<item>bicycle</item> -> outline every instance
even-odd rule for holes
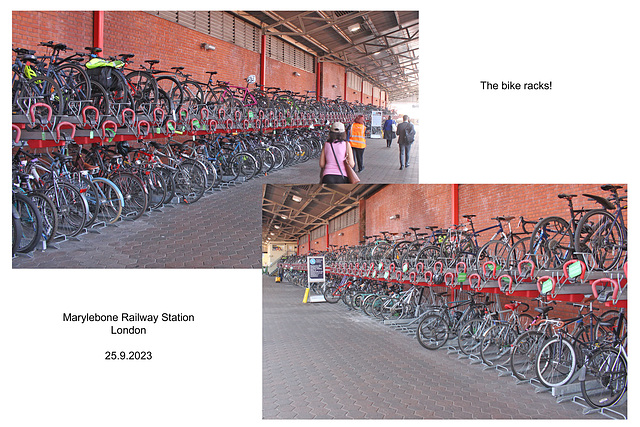
[[[628,207],[621,205],[627,198],[618,195],[617,190],[624,187],[612,185],[602,185],[602,190],[611,192],[610,197],[606,199],[600,196],[584,194],[589,198],[598,202],[604,208],[587,211],[577,224],[574,236],[574,245],[577,254],[582,258],[589,269],[594,270],[606,271],[618,268],[626,261],[627,245],[627,229],[622,212]]]
[[[449,339],[450,335],[457,332],[462,324],[473,317],[480,317],[483,312],[484,303],[476,302],[475,298],[479,293],[463,291],[469,295],[469,299],[465,300],[459,300],[448,302],[445,309],[435,312],[428,312],[419,322],[416,332],[416,336],[420,345],[429,350],[436,350],[443,346]],[[460,310],[461,307],[467,307],[463,310]]]
[[[616,320],[617,326],[610,342],[607,346],[597,349],[586,364],[580,369],[579,378],[582,395],[587,403],[593,408],[602,408],[616,405],[622,398],[626,392],[627,386],[627,377],[628,357],[626,351],[625,344],[627,333],[622,331],[625,323],[624,309],[620,309]]]

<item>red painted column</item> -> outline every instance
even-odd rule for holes
[[[265,84],[266,86],[266,34],[262,34],[261,37],[261,42],[260,65],[260,84],[264,86]]]
[[[322,77],[323,63],[319,62],[317,63],[316,76],[316,100],[319,100],[321,96],[322,92]]]
[[[452,224],[458,224],[459,212],[459,184],[452,184],[451,195],[451,208],[452,206],[451,214],[452,214],[451,218]]]
[[[343,100],[347,101],[347,88],[348,74],[346,70],[345,71],[344,87],[344,91]]]
[[[328,252],[329,248],[329,227],[327,223],[326,228],[326,249]]]
[[[94,11],[93,16],[93,47],[98,47],[104,50],[104,11]],[[102,56],[102,53],[97,55]]]

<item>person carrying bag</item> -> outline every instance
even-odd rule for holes
[[[319,160],[321,171],[321,183],[326,184],[333,184],[356,183],[360,181],[357,175],[353,169],[355,165],[351,148],[346,140],[346,134],[344,124],[340,122],[336,122],[331,125],[328,139],[323,148]]]

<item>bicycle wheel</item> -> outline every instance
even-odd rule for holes
[[[107,115],[111,114],[111,103],[109,93],[101,84],[95,81],[91,81],[91,95],[90,99],[91,101],[91,105],[97,109],[101,115]]]
[[[577,252],[582,255],[583,260],[589,269],[602,270],[609,270],[621,267],[622,262],[626,261],[627,248],[627,244],[625,240],[625,235],[620,224],[612,214],[605,210],[595,210],[589,212],[582,217],[577,226],[574,238],[574,246]]]
[[[124,203],[124,197],[122,193],[115,183],[105,178],[98,177],[93,179],[98,189],[98,194],[100,198],[100,208],[96,220],[109,224],[113,224],[120,218]]]
[[[490,261],[494,262],[497,270],[496,274],[497,277],[503,269],[507,266],[508,255],[511,248],[509,245],[502,240],[491,240],[481,247],[476,256],[476,265],[478,269],[481,269],[484,263]]]
[[[499,365],[504,367],[508,361],[511,354],[511,345],[517,337],[516,331],[510,324],[498,324],[491,327],[484,333],[480,347],[480,356],[485,364],[489,366]]]
[[[67,111],[71,114],[78,114],[85,105],[83,102],[91,99],[91,83],[88,74],[82,66],[74,63],[64,63],[55,67],[54,73],[65,98],[65,106]]]
[[[230,159],[231,171],[232,175],[234,178],[234,180],[241,176],[248,180],[252,178],[256,175],[258,170],[257,161],[251,154],[247,153],[239,153],[234,156]]]
[[[480,355],[480,344],[482,341],[483,335],[490,324],[485,318],[472,318],[461,325],[458,331],[458,337],[457,335],[459,349],[466,355]]]
[[[187,159],[178,164],[176,172],[173,177],[175,182],[175,193],[184,203],[194,203],[202,197],[207,187],[207,173],[204,167],[199,162]]]
[[[510,357],[510,366],[512,374],[519,380],[523,381],[531,379],[535,376],[535,365],[536,357],[545,339],[544,334],[536,330],[532,330],[524,333],[517,337],[512,346]]]
[[[157,76],[156,80],[159,90],[162,90],[168,97],[170,99],[174,109],[174,111],[179,111],[182,106],[184,98],[184,90],[181,83],[173,76]]]
[[[507,256],[506,267],[508,269],[514,270],[518,268],[518,265],[522,260],[529,259],[530,237],[523,237],[516,241],[511,247]]]
[[[449,338],[449,328],[445,319],[441,316],[437,314],[427,314],[420,322],[416,331],[417,338],[420,345],[429,350],[435,350],[441,348],[446,343]]]
[[[440,256],[440,247],[433,245],[429,245],[421,249],[416,256],[414,261],[414,265],[417,265],[417,263],[422,262],[424,266],[425,271],[433,267],[434,264],[439,260]]]
[[[20,220],[22,232],[16,251],[20,253],[28,253],[34,250],[43,237],[43,224],[42,215],[36,204],[27,196],[21,193],[13,193],[13,205],[17,212]]]
[[[142,170],[144,179],[148,191],[149,201],[148,209],[156,209],[162,206],[167,196],[167,190],[165,181],[160,172],[154,169]]]
[[[325,289],[323,293],[325,300],[329,303],[335,304],[336,303],[340,300],[341,296],[342,289],[340,287],[333,285],[328,285]]]
[[[19,89],[14,92],[13,104],[20,110],[26,112],[36,103],[43,103],[51,106],[52,116],[63,115],[65,107],[64,96],[58,84],[52,78],[38,75],[20,85]]]
[[[15,255],[20,245],[20,242],[22,238],[22,227],[19,214],[16,209],[16,208],[12,203],[12,255]]]
[[[615,405],[622,397],[626,391],[627,387],[627,361],[623,354],[617,349],[606,347],[596,351],[592,356],[581,372],[580,381],[582,395],[587,403],[594,408],[601,408]]]
[[[158,86],[152,74],[144,71],[132,71],[125,76],[131,92],[133,108],[136,113],[150,113],[157,107],[159,100],[159,95]]]
[[[560,268],[573,256],[573,238],[570,225],[567,221],[560,217],[549,217],[542,220],[536,225],[530,238],[530,246],[529,251],[535,264],[538,269],[549,269]]]
[[[141,217],[147,209],[148,205],[148,195],[144,184],[139,178],[132,174],[127,172],[117,172],[112,175],[109,178],[120,190],[123,196],[124,202],[122,213],[125,219],[135,220]]]
[[[43,238],[48,244],[53,240],[57,233],[58,223],[58,215],[56,207],[49,197],[48,197],[41,191],[37,190],[29,193],[28,195],[36,205],[42,214],[43,233]]]
[[[45,191],[45,195],[50,198],[55,205],[58,211],[58,235],[73,237],[79,234],[84,228],[88,212],[88,204],[85,198],[75,186],[64,182],[58,182],[48,187]]]
[[[536,357],[536,376],[543,385],[550,388],[560,386],[566,384],[572,377],[576,369],[577,361],[576,354],[574,349],[570,342],[563,338],[555,337],[544,343]]]

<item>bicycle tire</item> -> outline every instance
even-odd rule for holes
[[[484,334],[480,346],[480,356],[484,363],[489,366],[505,366],[511,355],[511,346],[518,335],[515,328],[511,325],[507,324],[496,324],[487,329]]]
[[[340,301],[341,297],[341,290],[338,286],[334,286],[328,285],[323,292],[323,295],[325,299],[328,303],[330,303],[334,304]]]
[[[596,350],[587,364],[583,367],[584,371],[581,375],[580,379],[581,393],[587,403],[593,408],[602,408],[612,406],[619,402],[622,397],[625,393],[627,388],[627,368],[628,364],[626,358],[615,348],[606,347]]]
[[[137,113],[146,113],[150,114],[158,105],[159,101],[159,95],[158,86],[152,74],[144,71],[132,71],[125,75],[127,81],[130,89],[132,108]]]
[[[37,75],[30,80],[22,82],[14,93],[13,104],[19,111],[28,112],[33,105],[37,103],[44,103],[51,107],[52,116],[56,116],[64,114],[65,110],[64,96],[59,86],[52,78],[40,75]]]
[[[168,97],[170,99],[174,109],[174,111],[180,111],[184,100],[184,90],[182,85],[178,79],[173,76],[163,75],[155,78],[158,89],[163,91]]]
[[[572,258],[573,252],[573,237],[571,233],[571,228],[568,222],[560,217],[552,216],[543,219],[537,223],[530,238],[529,252],[533,261],[538,269],[548,269],[561,268],[565,262]],[[550,237],[543,237],[546,235]]]
[[[54,74],[59,82],[59,85],[65,99],[66,112],[75,115],[79,114],[85,105],[83,102],[91,99],[91,82],[89,76],[83,67],[74,63],[68,62],[56,66],[54,70]]]
[[[15,252],[22,253],[29,253],[36,249],[43,236],[42,214],[33,200],[26,195],[21,193],[15,192],[13,195],[13,205],[17,212],[21,223],[22,234]]]
[[[148,195],[145,185],[142,180],[133,174],[126,172],[117,172],[108,177],[120,190],[123,196],[124,202],[122,210],[122,214],[123,219],[135,220],[140,218],[146,212],[148,205]]]
[[[91,106],[95,107],[99,111],[100,115],[111,115],[111,98],[108,91],[104,87],[104,86],[97,82],[92,80],[90,83],[91,85]]]
[[[55,205],[48,196],[45,195],[43,191],[39,190],[28,192],[28,195],[34,202],[42,214],[43,224],[43,238],[47,243],[51,243],[57,234],[58,222],[58,214]]]
[[[416,337],[421,346],[430,350],[436,350],[440,348],[448,341],[450,332],[449,327],[445,319],[441,316],[437,314],[428,314],[419,322],[416,332]]]
[[[100,202],[100,209],[97,216],[97,220],[109,224],[115,223],[121,216],[124,203],[124,197],[121,191],[116,184],[106,178],[98,177],[93,179],[99,190]]]
[[[509,252],[512,247],[502,240],[496,240],[492,240],[483,245],[478,251],[475,262],[478,269],[481,269],[484,263],[489,261],[495,263],[497,271],[494,275],[498,276],[503,269],[507,266]]]
[[[490,325],[486,319],[482,318],[471,318],[459,326],[457,337],[458,343],[458,347],[463,354],[468,355],[480,355],[480,345],[482,341],[483,335]]]
[[[16,209],[16,208],[12,203],[12,256],[16,254],[19,247],[22,236],[22,227],[19,214]]]
[[[175,194],[184,202],[189,204],[197,202],[203,196],[207,186],[207,173],[205,168],[199,163],[190,159],[186,159],[177,165],[176,173],[173,175],[175,183]]]
[[[49,186],[44,192],[54,203],[58,212],[58,235],[71,237],[75,237],[83,231],[88,213],[88,203],[77,187],[65,182],[59,182]]]
[[[622,262],[626,261],[627,244],[624,238],[625,234],[621,226],[614,215],[605,210],[598,209],[587,212],[580,220],[576,228],[576,232],[574,238],[574,246],[578,254],[583,254],[582,257],[589,270],[606,271],[621,267]]]
[[[158,209],[163,205],[167,197],[167,188],[165,180],[161,173],[154,169],[148,169],[142,171],[148,192],[148,196],[149,200],[148,205],[148,209]]]
[[[241,176],[248,180],[253,178],[257,174],[258,168],[257,161],[254,156],[246,152],[242,152],[244,153],[239,153],[233,156],[230,161],[231,169],[231,173],[235,181]]]
[[[536,356],[542,344],[545,340],[543,333],[536,330],[530,330],[522,334],[514,341],[511,352],[509,362],[512,374],[519,380],[523,381],[531,379],[535,376],[535,364]]]
[[[540,383],[549,388],[558,387],[563,385],[570,381],[576,369],[577,363],[577,358],[575,350],[568,340],[555,337],[546,341],[542,346],[536,357],[536,376]]]

